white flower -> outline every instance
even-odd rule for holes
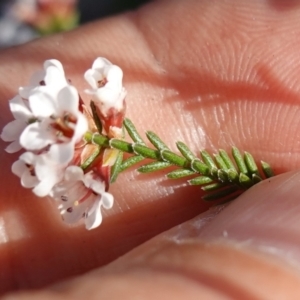
[[[58,163],[62,164],[70,162],[73,157],[75,144],[81,140],[84,134],[88,129],[87,121],[83,114],[79,111],[79,96],[77,90],[71,86],[64,86],[60,91],[42,90],[40,89],[33,91],[29,97],[29,104],[33,113],[40,121],[28,125],[20,136],[20,143],[26,150],[40,150],[44,149],[50,145],[49,152],[49,156]]]
[[[59,208],[65,222],[72,224],[77,223],[80,219],[84,219],[86,228],[90,230],[97,227],[101,224],[102,220],[101,208],[102,206],[106,209],[110,209],[113,205],[113,196],[109,193],[105,192],[105,185],[103,181],[91,171],[85,175],[81,168],[76,166],[69,166],[66,170],[64,180],[56,185],[54,187],[50,195],[59,203],[58,209]]]
[[[35,118],[30,110],[28,106],[28,101],[24,100],[18,95],[9,101],[10,109],[15,119],[6,125],[3,129],[1,135],[1,139],[7,142],[12,142],[5,150],[9,153],[13,153],[19,151],[22,147],[19,142],[20,135],[30,122],[34,122]]]
[[[71,87],[66,79],[63,68],[59,61],[53,59],[44,61],[44,70],[36,72],[32,77],[30,81],[30,86],[19,88],[19,94],[9,101],[10,109],[15,119],[4,127],[1,136],[4,141],[12,142],[6,149],[7,152],[11,153],[19,151],[24,145],[20,140],[22,133],[25,129],[28,131],[27,126],[31,124],[30,129],[40,126],[42,124],[34,122],[40,122],[44,118],[49,116],[48,110],[49,108],[49,101],[45,103],[41,102],[43,98],[37,100],[37,95],[44,94],[44,98],[48,97],[47,99],[52,96],[52,102],[65,87]],[[41,139],[36,140],[32,138],[31,143],[33,144],[26,149],[31,150],[42,149],[35,146],[39,144]],[[47,138],[44,139],[44,147],[49,144]],[[78,96],[76,94],[74,102],[78,105]],[[64,106],[64,100],[58,106]],[[44,121],[42,126],[46,125]],[[68,101],[65,106],[69,105]],[[82,118],[79,119],[79,124]],[[28,98],[34,98],[31,100]]]
[[[44,70],[40,70],[33,74],[30,80],[29,86],[19,88],[19,93],[22,98],[28,99],[32,91],[40,88],[45,89],[45,86],[57,91],[61,89],[65,86],[69,85],[69,84],[65,76],[64,70],[62,64],[58,60],[52,59],[44,61]]]
[[[124,107],[124,100],[126,96],[126,91],[122,85],[123,72],[120,67],[114,65],[109,61],[105,58],[99,57],[94,62],[91,69],[87,70],[84,76],[86,80],[90,85],[92,89],[86,90],[86,93],[90,94],[95,102],[96,105],[105,118],[108,114],[109,110],[112,108],[120,112]]]
[[[12,172],[21,178],[21,185],[26,188],[33,188],[33,192],[39,197],[43,197],[49,194],[54,185],[62,180],[64,172],[64,166],[53,163],[49,158],[47,153],[39,155],[36,155],[30,152],[25,152],[20,156],[18,161],[14,162],[12,166]]]

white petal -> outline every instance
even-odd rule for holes
[[[61,62],[55,59],[49,59],[51,60],[46,60],[44,63],[44,69],[46,69],[51,66],[53,66],[59,69],[60,71],[60,72],[64,73],[64,70],[62,65]]]
[[[114,65],[110,67],[108,71],[107,76],[108,83],[114,83],[114,87],[115,86],[120,89],[122,86],[122,84],[123,72],[121,68],[115,65]]]
[[[107,66],[109,66],[113,64],[110,61],[103,57],[99,57],[93,62],[92,69],[101,69]]]
[[[30,94],[33,89],[33,87],[31,86],[27,86],[25,87],[19,87],[19,88],[18,92],[21,97],[25,99],[28,99]]]
[[[87,177],[86,176],[86,181],[85,181],[89,186],[92,190],[98,194],[102,194],[105,190],[105,185],[103,181],[100,181],[100,177],[98,180],[89,180],[89,182]]]
[[[86,71],[84,75],[85,80],[88,82],[93,89],[97,89],[98,87],[97,81],[95,76],[95,72],[97,71],[90,69]]]
[[[94,181],[96,184],[97,182],[94,178],[94,173],[95,172],[91,171],[89,172],[85,174],[84,173],[84,177],[83,181],[86,187],[89,188],[93,185]],[[100,181],[101,186],[103,185],[102,181]],[[105,188],[102,188],[100,194],[104,189]]]
[[[104,104],[108,104],[113,105],[118,99],[119,93],[120,92],[114,89],[104,88],[100,88],[96,91],[95,95],[99,101],[103,102]]]
[[[101,200],[104,208],[107,209],[111,209],[113,207],[114,199],[113,195],[109,193],[105,192],[102,195],[102,196]]]
[[[88,130],[88,123],[87,119],[82,113],[78,113],[77,116],[77,121],[75,130],[74,135],[72,139],[75,143],[80,142],[78,141],[82,140],[83,136]]]
[[[29,104],[32,111],[35,116],[40,117],[49,117],[56,114],[57,108],[55,100],[52,96],[52,95],[46,93],[47,89],[44,88],[46,87],[41,87],[33,92],[29,97]]]
[[[27,126],[20,136],[20,143],[25,149],[30,150],[38,150],[42,149],[51,143],[52,143],[54,138],[52,134],[43,127],[43,124],[37,122]]]
[[[38,156],[31,152],[26,152],[21,155],[20,155],[19,159],[26,163],[27,164],[31,165],[35,165],[36,161],[36,160]]]
[[[61,209],[66,209],[69,207],[74,205],[76,201],[77,201],[82,198],[87,194],[87,190],[86,188],[82,183],[82,181],[68,181],[64,180],[54,186],[51,192],[51,197],[52,197],[57,201],[59,202],[59,205]]]
[[[76,166],[70,166],[66,169],[65,174],[65,179],[68,181],[83,181],[84,176],[84,172],[83,171],[80,167]]]
[[[70,112],[75,115],[78,111],[79,100],[79,96],[78,92],[75,87],[71,86],[67,86],[63,88],[62,88],[58,94],[57,97],[57,103],[58,107],[57,112],[58,115],[61,115],[66,112]]]
[[[23,99],[18,95],[9,101],[9,103],[10,109],[15,119],[24,120],[22,121],[27,122],[33,115],[29,108],[25,103]]]
[[[22,147],[19,142],[19,140],[17,140],[13,142],[8,145],[5,149],[6,152],[9,153],[14,153],[19,151],[23,148]]]
[[[21,178],[22,174],[28,170],[28,169],[22,160],[18,160],[14,162],[12,166],[12,173],[16,175]]]
[[[99,226],[100,225],[102,221],[101,206],[101,202],[98,200],[96,200],[91,209],[87,211],[86,212],[87,216],[85,219],[85,221],[86,229],[90,230],[95,228]]]
[[[51,146],[48,155],[49,153],[49,158],[59,164],[65,164],[69,163],[72,159],[74,154],[74,147],[73,143],[62,143],[60,144],[54,144]]]
[[[30,173],[29,172],[25,172],[22,174],[21,181],[21,185],[26,188],[32,188],[36,186],[38,183],[39,185],[39,180],[34,176],[30,175]]]
[[[44,78],[46,86],[50,86],[50,84],[52,88],[56,88],[59,89],[68,84],[65,77],[64,72],[61,71],[61,70],[54,66],[49,66],[46,71],[45,80]]]
[[[1,134],[1,138],[2,140],[7,142],[9,141],[13,141],[20,138],[20,136],[23,131],[26,127],[27,125],[24,121],[18,120],[14,120],[10,122],[3,128],[3,130]]]
[[[80,221],[81,218],[82,220],[83,214],[84,214],[86,209],[86,205],[80,205],[75,207],[73,206],[68,207],[64,213],[63,214],[63,220],[68,224],[74,224]],[[69,211],[68,209],[69,207]]]
[[[57,178],[50,176],[48,176],[45,180],[41,181],[33,190],[33,191],[37,196],[42,197],[47,196],[50,192],[53,187],[57,182]]]
[[[39,155],[36,157],[35,168],[35,172],[37,177],[40,181],[45,180],[49,178],[53,178],[53,181],[58,182],[62,180],[64,175],[65,167],[64,165],[60,165],[53,162],[53,161],[49,160],[48,153],[43,154]]]

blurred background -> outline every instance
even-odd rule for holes
[[[135,9],[144,3],[149,2],[149,0],[0,0],[0,48],[7,47],[23,43],[35,38],[41,36],[63,31],[69,30],[87,22],[102,18],[111,15],[119,13],[123,11]]]

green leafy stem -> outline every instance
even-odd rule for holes
[[[199,185],[205,193],[202,198],[207,201],[211,201],[226,202],[232,200],[249,188],[264,179],[275,176],[269,164],[261,160],[259,167],[251,154],[247,152],[241,153],[238,148],[232,146],[231,158],[225,150],[219,150],[217,154],[210,155],[206,150],[200,151],[200,156],[195,155],[183,142],[177,142],[176,145],[181,155],[172,152],[166,144],[154,133],[150,131],[146,132],[146,135],[153,147],[148,147],[138,132],[133,124],[129,119],[125,119],[123,125],[133,142],[132,143],[122,140],[114,138],[110,139],[106,136],[96,133],[87,132],[85,135],[86,142],[93,143],[105,148],[114,148],[120,150],[115,163],[112,169],[111,178],[111,182],[115,181],[119,173],[147,159],[147,161],[136,169],[141,173],[149,173],[171,167],[178,167],[174,170],[168,172],[166,176],[171,179],[176,179],[188,177],[188,183],[192,185]],[[130,158],[124,158],[123,153],[131,154]],[[149,163],[149,159],[154,161]]]

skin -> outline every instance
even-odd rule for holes
[[[135,11],[86,25],[71,32],[52,36],[0,52],[1,127],[11,120],[6,101],[14,96],[19,86],[26,85],[31,74],[40,68],[44,59],[55,58],[62,62],[70,79],[84,97],[83,91],[87,86],[82,77],[84,71],[89,68],[96,57],[104,56],[124,70],[124,85],[127,90],[128,117],[132,119],[141,133],[151,128],[175,151],[174,141],[182,140],[195,151],[202,149],[216,151],[219,147],[229,151],[232,145],[251,152],[255,157],[269,162],[277,173],[291,172],[263,182],[244,194],[227,207],[216,208],[202,214],[209,206],[200,200],[199,188],[185,186],[183,181],[169,181],[164,179],[164,172],[141,176],[131,170],[121,175],[111,189],[115,197],[115,207],[105,214],[103,224],[97,229],[88,232],[81,226],[70,228],[63,224],[54,205],[50,200],[35,198],[31,192],[20,187],[19,180],[10,171],[11,164],[19,157],[1,151],[0,252],[0,291],[4,299],[80,299],[87,296],[91,299],[256,299],[300,299],[299,274],[300,246],[298,189],[300,176],[296,171],[300,165],[299,145],[300,33],[299,25],[300,7],[297,1],[261,0],[248,1],[232,0],[228,1],[166,0],[154,2]],[[175,228],[156,236],[171,227]]]

